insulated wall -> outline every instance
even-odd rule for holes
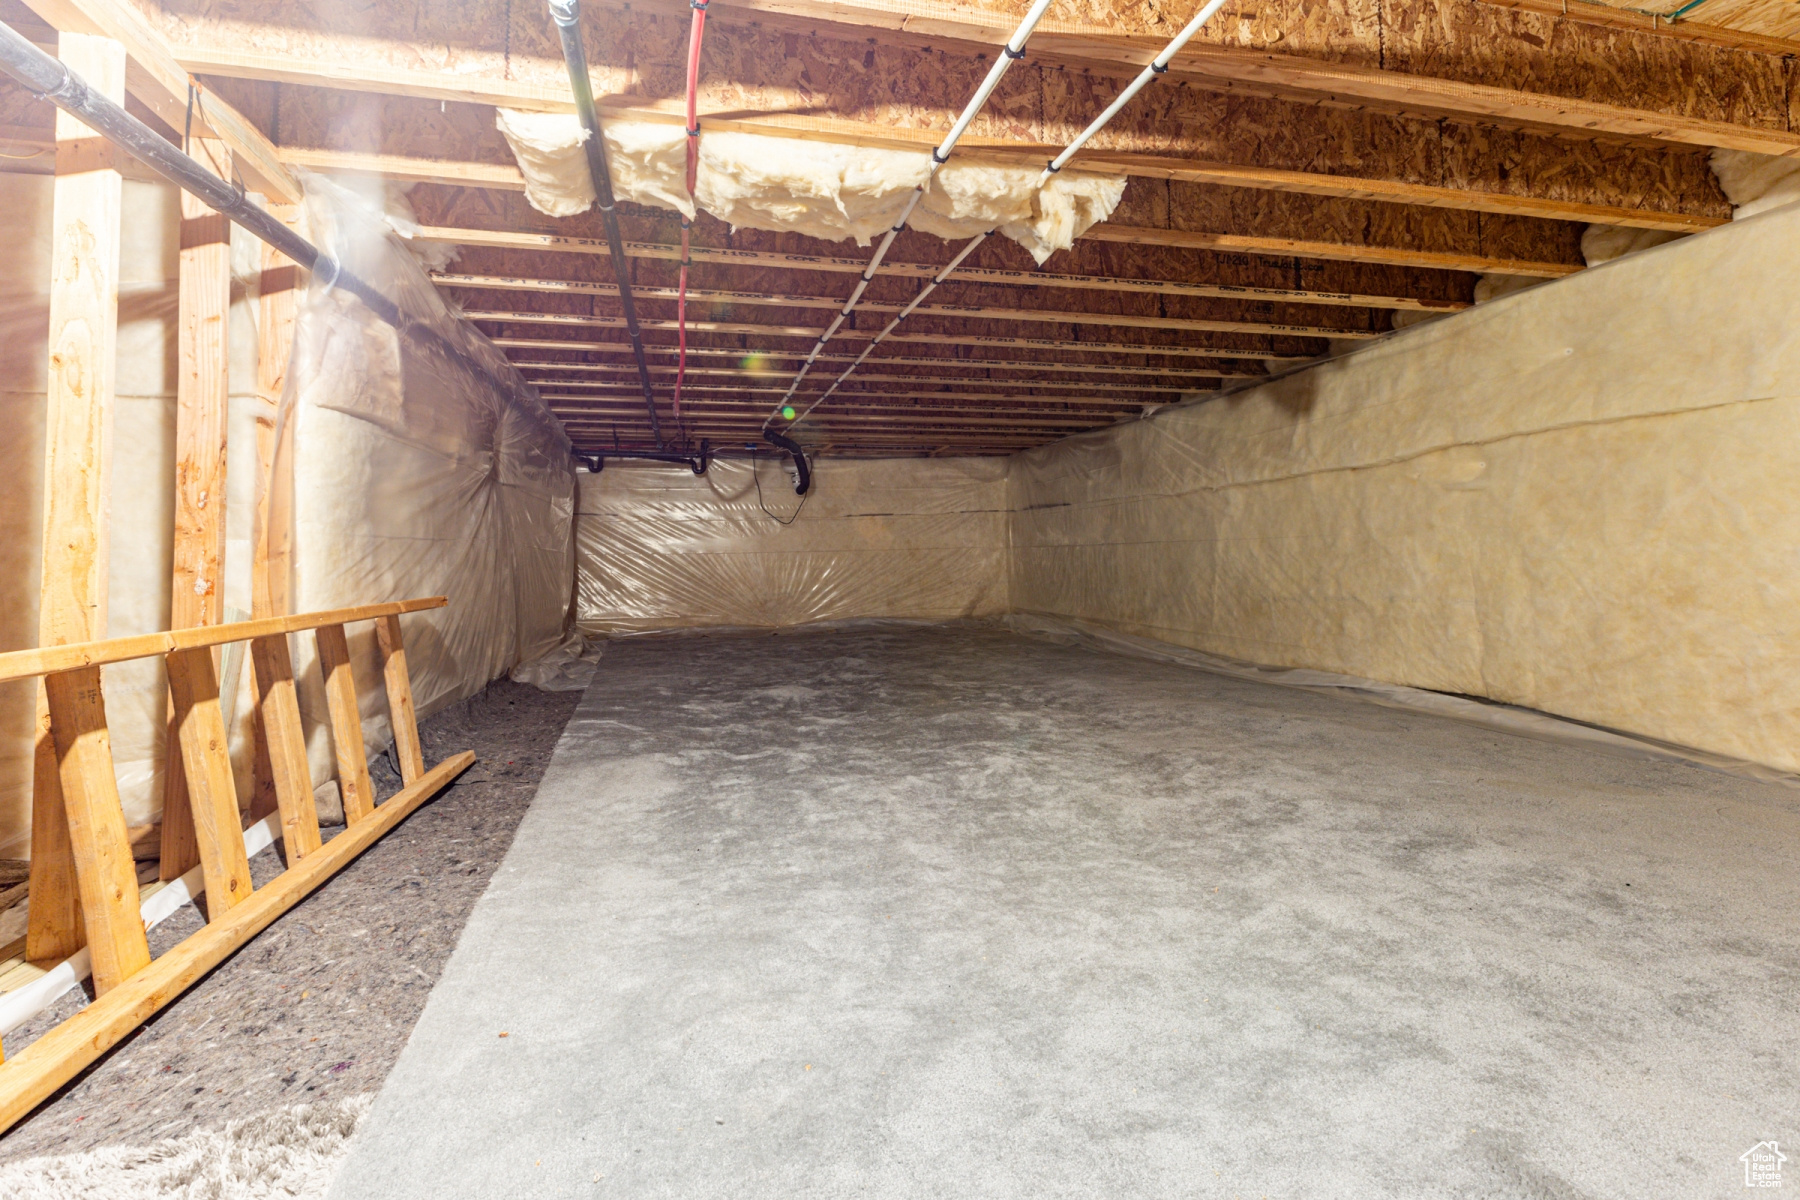
[[[1261,664],[1307,667],[1504,701],[1790,770],[1800,768],[1800,511],[1800,335],[1791,316],[1800,298],[1800,205],[1657,248],[1412,329],[1353,354],[1252,390],[1028,453],[1013,460],[1011,598],[1017,610],[1069,617]]]
[[[682,466],[608,463],[600,474],[581,474],[576,536],[579,566],[577,625],[589,634],[619,634],[680,627],[777,627],[859,617],[938,619],[997,614],[1006,611],[1006,468],[1004,459],[822,460],[816,464],[811,493],[801,506],[782,456],[749,461],[715,461],[703,477]]]
[[[573,475],[562,429],[496,351],[448,312],[387,219],[384,195],[369,199],[325,185],[308,202],[309,233],[402,305],[414,320],[432,325],[494,371],[479,377],[404,342],[352,298],[315,281],[301,301],[282,411],[258,392],[257,297],[261,244],[234,227],[223,596],[226,620],[246,619],[253,607],[251,567],[259,483],[258,422],[279,423],[293,480],[287,610],[296,612],[432,594],[448,595],[449,609],[405,617],[415,695],[423,713],[466,694],[561,640],[573,585]],[[127,178],[124,182],[116,388],[110,489],[107,634],[117,636],[162,630],[169,625],[175,477],[180,208],[174,187]],[[0,259],[0,406],[9,433],[0,446],[0,651],[35,645],[42,540],[52,177],[0,170],[0,207],[15,238]],[[127,824],[142,828],[161,813],[167,692],[159,659],[109,666],[104,675],[112,747]],[[0,684],[0,859],[28,855],[35,685]],[[221,681],[242,805],[250,800],[249,675],[235,646],[222,655]],[[294,638],[316,783],[335,774],[310,637]],[[370,625],[350,626],[370,749],[391,740]]]

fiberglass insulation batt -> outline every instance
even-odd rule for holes
[[[1012,603],[1020,610],[1075,618],[1256,663],[1315,668],[1437,690],[1484,696],[1789,770],[1800,769],[1800,508],[1793,465],[1800,454],[1800,333],[1790,316],[1800,297],[1800,206],[1788,206],[1430,323],[1265,386],[1017,456],[1011,470]]]
[[[680,125],[612,120],[602,128],[615,198],[695,215],[696,207],[733,226],[802,234],[832,241],[851,239],[864,246],[893,226],[914,190],[930,178],[930,154],[726,131],[701,134],[695,196],[685,191],[686,136]],[[1122,197],[1126,179],[1064,170],[1038,189],[1039,166],[984,165],[955,158],[940,169],[907,223],[913,228],[948,239],[964,239],[995,229],[1024,246],[1039,264],[1114,211]],[[525,177],[527,199],[540,211],[559,218],[585,212],[595,199],[583,149],[584,133],[574,115],[501,110],[496,117]]]

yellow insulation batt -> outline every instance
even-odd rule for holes
[[[1800,450],[1800,334],[1784,296],[1799,303],[1800,207],[1789,206],[1482,305],[1255,389],[1023,454],[1011,460],[1011,600],[1016,610],[1076,619],[1249,662],[1320,670],[1499,700],[1790,771],[1800,769],[1800,508],[1793,483]]]
[[[694,215],[696,207],[734,226],[868,244],[897,220],[912,192],[929,178],[930,154],[734,132],[702,133],[695,196],[685,194],[685,133],[676,124],[612,121],[603,129],[615,198]],[[913,228],[949,239],[962,239],[996,228],[1025,247],[1040,264],[1117,209],[1126,179],[1064,170],[1039,189],[1040,168],[951,162],[941,168],[908,223]],[[525,176],[527,200],[541,212],[560,217],[584,212],[594,200],[583,148],[585,134],[574,115],[501,111],[496,119]]]

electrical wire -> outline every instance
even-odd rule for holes
[[[1209,0],[1183,28],[1107,107],[1041,171],[1031,190],[1034,194],[1044,186],[1149,83],[1167,71],[1169,62],[1224,4],[1227,0]],[[787,428],[791,429],[825,402],[899,325],[968,258],[970,254],[998,229],[991,229],[975,236],[869,343],[841,374],[804,410],[789,421]],[[862,294],[859,288],[851,303]],[[786,404],[794,389],[781,402]]]
[[[926,179],[914,189],[899,216],[881,240],[848,300],[826,329],[820,334],[788,390],[763,424],[766,430],[780,417],[826,344],[850,316],[875,275],[898,234],[902,230],[941,166],[946,162],[969,125],[984,106],[1012,63],[1024,57],[1026,42],[1048,8],[1050,0],[1035,1],[995,60],[986,76],[938,147],[932,151]]]
[[[766,507],[760,482],[760,456],[752,451],[751,458],[753,478],[755,482],[758,504],[763,513],[778,524],[785,526],[790,525],[795,521],[816,487],[812,488],[802,495],[800,502],[792,514],[785,520],[773,513]]]

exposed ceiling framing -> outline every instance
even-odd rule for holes
[[[1709,0],[1674,24],[1648,9],[1558,0],[1242,0],[1224,11],[1077,161],[1131,178],[1119,212],[1039,270],[1014,244],[990,240],[801,430],[810,445],[838,453],[1002,453],[1116,421],[1390,330],[1393,313],[1453,312],[1470,304],[1477,272],[1553,278],[1583,269],[1578,240],[1587,223],[1698,233],[1730,218],[1706,159],[1714,147],[1799,156],[1793,5],[1756,0]],[[541,2],[400,0],[359,7],[348,31],[344,8],[247,0],[24,0],[47,38],[55,28],[104,32],[126,43],[136,109],[179,128],[191,71],[206,87],[201,123],[229,147],[246,182],[285,202],[299,197],[296,169],[380,173],[408,183],[428,240],[458,245],[461,257],[436,282],[533,380],[584,451],[647,445],[649,435],[597,217],[551,220],[525,204],[520,174],[494,124],[495,105],[559,112],[572,107],[555,35]],[[713,0],[699,97],[702,127],[913,148],[936,142],[1012,27],[1022,3],[948,4],[931,0]],[[867,259],[854,246],[726,227],[702,215],[693,228],[686,430],[721,445],[748,440]],[[970,158],[1039,164],[1103,106],[1188,15],[1192,5],[1092,0],[1056,7],[957,152]],[[589,3],[588,50],[603,116],[679,121],[686,2]],[[624,206],[626,249],[661,402],[672,384],[678,220],[670,213]],[[824,364],[846,363],[954,252],[936,238],[906,232]],[[48,139],[47,107],[0,89],[0,143],[26,146]],[[32,21],[18,0],[0,0],[8,19]]]

